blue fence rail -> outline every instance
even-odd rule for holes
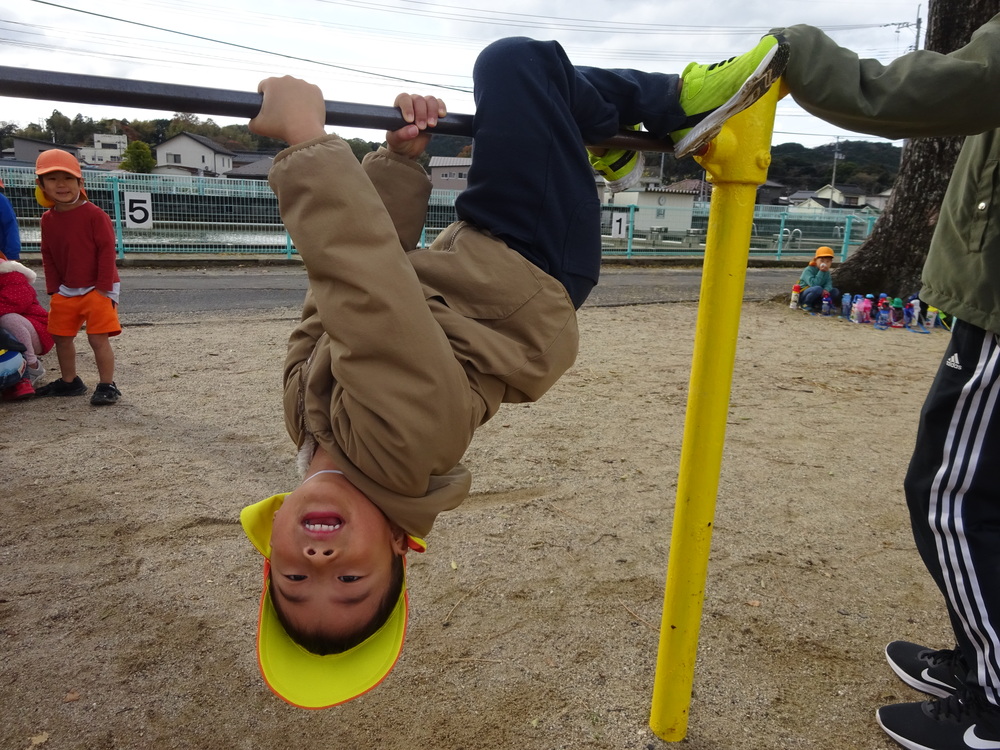
[[[89,170],[84,173],[88,197],[111,216],[115,227],[119,257],[145,253],[197,253],[294,256],[296,251],[281,222],[276,198],[266,181],[169,175],[153,175]],[[636,205],[606,205],[602,207],[603,254],[608,261],[618,258],[699,257],[703,252],[710,203],[697,201],[678,209]],[[756,206],[749,254],[756,257],[811,256],[818,245],[832,246],[843,259],[870,234],[876,217],[847,210],[825,209],[806,210],[775,206]],[[40,244],[39,219],[44,210],[34,199],[34,175],[30,168],[0,166],[0,173],[19,222],[25,252],[38,251]],[[422,240],[426,244],[455,219],[454,203],[458,192],[433,190]]]

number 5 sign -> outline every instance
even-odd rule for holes
[[[151,229],[153,225],[152,216],[152,202],[150,193],[141,193],[125,192],[123,196],[125,205],[125,224],[126,228]]]

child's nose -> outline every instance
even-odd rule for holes
[[[303,550],[306,556],[317,562],[321,562],[325,560],[332,560],[335,556],[335,550],[332,545],[318,545],[312,544],[306,546]]]

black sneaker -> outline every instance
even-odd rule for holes
[[[954,694],[963,683],[967,669],[959,651],[947,649],[933,650],[917,644],[905,641],[894,641],[886,646],[885,653],[888,663],[896,674],[907,684],[920,691],[937,697],[946,698]]]
[[[91,405],[108,405],[116,403],[121,398],[121,393],[114,382],[109,383],[99,382],[90,400]]]
[[[991,748],[1000,748],[1000,709],[988,703],[985,699],[964,689],[957,695],[921,702],[898,704],[882,707],[876,713],[877,722],[887,734],[908,750],[985,750]]]
[[[79,376],[76,376],[72,381],[68,382],[61,379],[58,379],[36,389],[36,397],[59,396],[77,396],[86,394],[88,389]]]

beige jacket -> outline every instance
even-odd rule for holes
[[[284,405],[287,431],[300,448],[311,434],[359,489],[409,534],[425,536],[439,512],[459,506],[470,490],[471,476],[460,461],[478,427],[494,415],[502,402],[536,401],[576,359],[578,336],[575,311],[562,285],[498,240],[464,222],[453,224],[426,249],[417,249],[431,187],[420,165],[384,150],[366,156],[363,167],[340,137],[328,136],[287,149],[276,158],[268,180],[279,199],[280,214],[308,270],[309,284],[301,321],[290,337],[284,375]]]

